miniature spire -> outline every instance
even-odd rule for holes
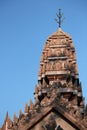
[[[30,102],[30,109],[31,111],[34,107],[34,105],[31,99]]]
[[[20,120],[23,116],[22,110],[20,108],[19,114],[19,118]]]
[[[4,130],[8,130],[8,111],[6,114],[5,120],[6,126],[5,127],[6,129]]]
[[[62,12],[61,14],[61,9],[59,9],[59,14],[56,13],[57,17],[55,20],[59,25],[59,28],[61,28],[61,25],[65,18],[62,18],[63,14]]]
[[[18,116],[17,118],[16,113],[14,113],[14,124],[18,122]]]
[[[8,113],[7,111],[5,119],[3,127],[4,125],[5,129],[6,130],[8,130],[11,126],[12,128],[12,122],[8,114]]]
[[[8,111],[6,114],[5,121],[9,120],[8,119]]]
[[[22,114],[22,110],[20,108],[19,115],[20,117]]]
[[[28,114],[29,110],[28,104],[26,102],[25,109],[25,114]]]
[[[8,117],[8,121],[6,122],[7,124],[7,130],[9,130],[12,126],[12,119],[11,121],[10,117]]]

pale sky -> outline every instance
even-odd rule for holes
[[[59,8],[61,8],[65,18],[66,18],[62,26],[62,30],[70,34],[73,40],[77,55],[77,61],[79,73],[80,80],[82,83],[83,95],[85,98],[87,104],[87,85],[86,87],[87,82],[86,78],[87,72],[87,0],[32,0],[0,0],[0,126],[2,125],[7,111],[12,120],[15,112],[19,116],[19,111],[21,108],[24,113],[24,107],[26,103],[28,103],[28,105],[31,98],[34,102],[34,97],[33,95],[35,87],[37,83],[39,66],[42,50],[47,39],[49,35],[58,30],[58,26],[54,19],[56,18],[56,12],[57,14]]]

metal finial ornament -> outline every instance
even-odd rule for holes
[[[61,25],[65,18],[62,18],[63,14],[62,12],[61,14],[61,9],[59,9],[59,14],[56,13],[57,17],[55,20],[59,25],[59,28],[61,28]]]

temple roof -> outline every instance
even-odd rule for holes
[[[71,36],[65,32],[60,28],[59,28],[57,32],[55,32],[50,36],[48,38],[45,43],[41,58],[40,63],[40,67],[38,76],[38,80],[39,80],[46,76],[49,77],[49,81],[54,75],[55,78],[56,74],[58,79],[59,79],[59,75],[63,75],[63,76],[67,74],[70,74],[76,76],[74,77],[78,77],[78,71],[76,61],[76,54],[73,42]]]
[[[35,129],[42,130],[71,130],[86,130],[87,126],[87,105],[85,108],[84,98],[82,94],[82,87],[80,81],[79,83],[78,70],[76,60],[76,54],[73,42],[71,36],[65,32],[60,28],[55,32],[47,38],[46,42],[43,49],[41,58],[40,62],[40,66],[38,76],[38,85],[35,86],[34,99],[35,97],[35,105],[30,99],[30,105],[26,104],[25,107],[24,114],[20,109],[20,113],[18,118],[15,113],[13,121],[9,118],[8,113],[7,114],[3,125],[1,129],[2,130],[37,130]],[[62,15],[59,12],[58,18],[59,16],[59,21],[57,21],[59,24],[59,28],[60,26],[62,21],[61,20]]]

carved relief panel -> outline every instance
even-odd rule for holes
[[[33,128],[30,130],[77,130],[66,121],[68,120],[65,120],[59,115],[56,113],[52,112],[48,115],[41,121]]]

